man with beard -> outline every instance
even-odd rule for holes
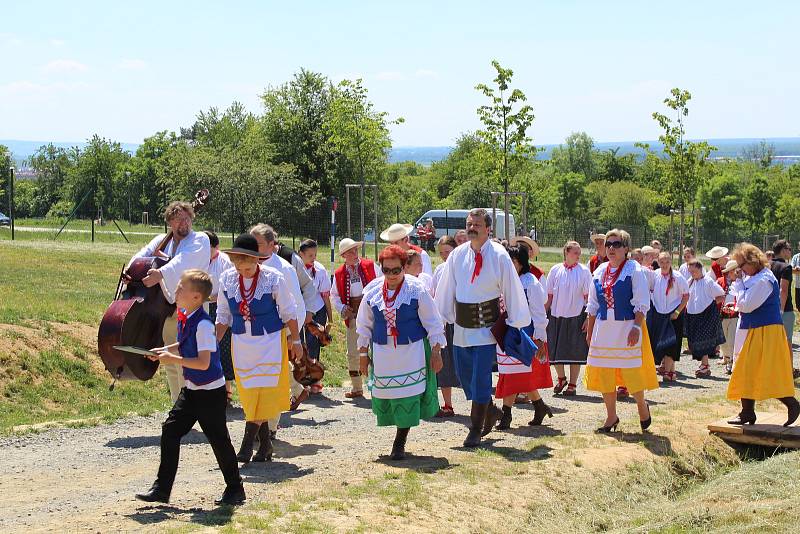
[[[481,437],[489,433],[503,413],[492,404],[492,369],[498,349],[491,328],[500,317],[500,298],[503,298],[508,325],[520,329],[529,326],[532,320],[524,290],[511,258],[503,246],[489,239],[492,220],[486,209],[477,208],[470,211],[467,220],[467,234],[470,241],[452,251],[447,260],[447,266],[435,295],[435,301],[445,323],[455,323],[453,339],[455,367],[467,399],[472,401],[471,414],[471,428],[464,442],[466,448],[480,445]]]
[[[167,206],[164,212],[164,218],[170,229],[170,238],[163,250],[155,252],[167,234],[160,234],[133,256],[131,262],[136,258],[158,256],[169,261],[159,269],[151,269],[142,281],[146,287],[160,286],[165,298],[171,303],[175,303],[175,291],[182,274],[189,269],[199,269],[207,273],[211,256],[209,237],[203,232],[196,232],[191,228],[195,215],[191,203],[174,201]],[[181,365],[175,364],[163,363],[172,401],[175,402],[185,382]],[[162,333],[164,345],[173,344],[177,338],[177,311],[165,321]]]

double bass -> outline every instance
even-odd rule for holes
[[[113,376],[112,391],[117,380],[136,379],[144,381],[153,377],[159,366],[159,362],[137,355],[126,353],[114,348],[114,346],[127,345],[148,348],[165,345],[162,335],[165,320],[175,312],[175,304],[169,302],[163,294],[160,284],[147,288],[142,281],[151,269],[159,269],[171,259],[163,252],[173,237],[171,230],[159,244],[154,256],[138,258],[132,261],[127,269],[123,266],[117,286],[114,299],[105,312],[100,324],[98,334],[98,351],[106,369]],[[192,205],[195,213],[199,212],[209,199],[209,190],[203,189],[196,193]]]

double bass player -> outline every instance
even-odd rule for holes
[[[211,254],[209,238],[205,233],[193,231],[192,224],[196,213],[189,202],[173,201],[164,209],[164,218],[170,230],[169,234],[160,234],[154,238],[131,258],[128,267],[135,259],[156,256],[168,261],[158,269],[150,269],[142,282],[146,287],[160,286],[164,296],[169,303],[174,304],[177,285],[183,273],[190,269],[199,269],[207,273]],[[184,385],[184,379],[180,365],[165,363],[163,365],[166,374],[172,402],[176,401],[181,389]],[[165,322],[162,333],[164,344],[174,343],[177,337],[177,315],[175,311]],[[158,249],[168,235],[169,239],[161,250]]]

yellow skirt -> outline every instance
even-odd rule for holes
[[[792,370],[792,362],[788,347],[786,333],[782,323],[749,329],[741,350],[736,358],[733,371],[727,391],[727,398],[733,400],[746,399],[761,400],[794,396],[795,392]]]
[[[287,338],[282,332],[281,339],[282,362],[277,387],[266,387],[246,388],[242,387],[238,373],[235,374],[237,389],[244,413],[246,421],[261,421],[275,418],[283,412],[288,411],[290,406],[288,349]]]
[[[630,393],[634,393],[645,390],[653,390],[659,387],[654,358],[646,325],[642,322],[642,366],[634,368],[607,368],[587,365],[584,377],[584,384],[588,390],[604,393],[612,393],[616,391],[617,386],[626,387]]]

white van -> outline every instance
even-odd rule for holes
[[[412,239],[416,240],[417,233],[415,229],[419,226],[423,226],[428,219],[432,219],[436,232],[437,239],[444,235],[454,235],[458,230],[466,228],[466,219],[469,213],[470,209],[443,209],[441,210],[429,210],[418,219],[414,224],[415,228],[411,235]],[[492,236],[505,239],[505,221],[506,215],[504,211],[499,209],[495,211],[496,219],[493,216],[493,229]],[[512,236],[516,234],[516,226],[513,214],[509,215],[509,230]],[[491,208],[485,208],[491,217],[493,213]]]

